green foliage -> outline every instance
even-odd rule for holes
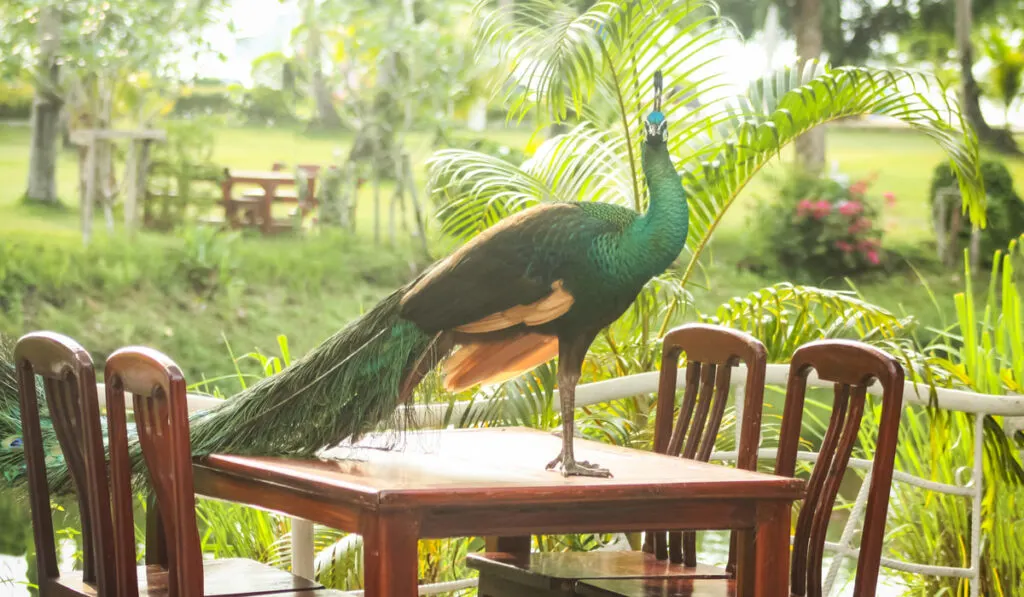
[[[1024,88],[1024,46],[1014,48],[1005,34],[1001,27],[987,27],[984,33],[983,47],[985,55],[993,62],[988,76],[987,87],[988,93],[1003,105],[1004,115],[1008,116],[1011,108]],[[1007,124],[1008,130],[1011,125]]]
[[[946,342],[928,346],[926,364],[936,381],[986,394],[1024,393],[1024,291],[1014,266],[1024,261],[1024,235],[1008,246],[1006,254],[997,251],[983,306],[975,303],[974,274],[965,266],[965,290],[955,296],[957,324],[953,331],[943,333]],[[1016,595],[1024,591],[1024,541],[1016,514],[1024,497],[1024,473],[1017,450],[1003,430],[1001,417],[984,417],[984,475],[986,483],[983,501],[981,595]],[[943,495],[897,483],[889,506],[894,526],[886,545],[896,558],[923,564],[970,567],[970,502],[963,497]],[[975,425],[974,416],[939,409],[909,409],[902,421],[896,468],[929,480],[950,484],[963,484],[963,472],[972,469]],[[967,589],[967,580],[906,575],[908,586],[918,595],[963,594]]]
[[[954,297],[957,317],[956,332],[944,332],[947,342],[931,347],[934,355],[931,363],[949,372],[956,384],[987,394],[1024,393],[1024,286],[1015,268],[1024,262],[1024,234],[1010,243],[1005,253],[997,250],[983,306],[976,304],[973,276],[965,254],[965,290]]]
[[[287,91],[259,85],[244,91],[238,109],[239,113],[244,122],[253,125],[264,125],[268,126],[276,124],[286,125],[297,121],[295,110],[291,96]]]
[[[745,96],[718,100],[708,92],[717,88],[716,47],[729,38],[728,29],[703,3],[639,3],[609,2],[596,4],[580,16],[546,0],[533,0],[487,14],[481,28],[485,48],[498,48],[511,69],[507,84],[512,117],[521,117],[536,106],[543,116],[560,121],[571,107],[584,121],[567,134],[551,140],[549,151],[539,153],[519,167],[478,152],[447,150],[436,153],[431,163],[432,180],[455,179],[466,192],[448,198],[445,232],[468,239],[503,216],[546,200],[594,200],[644,207],[646,200],[638,161],[644,111],[649,109],[651,77],[657,67],[664,72],[666,88],[679,87],[679,94],[702,102],[701,110],[694,111],[681,101],[664,108],[669,124],[669,146],[690,196],[691,220],[687,245],[689,262],[682,276],[685,282],[694,273],[702,252],[725,214],[754,176],[791,141],[814,126],[845,117],[866,114],[886,115],[902,121],[936,141],[953,165],[972,219],[984,224],[984,199],[977,142],[954,104],[933,103],[929,90],[942,91],[937,82],[917,73],[860,68],[786,68],[756,81]],[[587,108],[592,97],[610,98],[617,107],[617,128],[608,131],[602,117]],[[432,183],[432,193],[445,192]]]
[[[878,342],[897,340],[906,336],[913,326],[912,318],[900,319],[887,311],[865,301],[850,292],[838,291],[782,283],[752,292],[746,296],[733,298],[719,307],[715,313],[702,316],[703,321],[746,331],[762,341],[767,348],[770,362],[785,362],[799,346],[808,342],[830,338],[844,338]]]
[[[789,275],[809,275],[817,279],[851,274],[879,266],[882,261],[882,242],[881,211],[877,198],[867,195],[872,179],[857,180],[851,184],[845,176],[818,176],[808,174],[801,169],[792,169],[775,188],[772,197],[759,202],[749,225],[756,236],[755,245],[759,247],[762,260]]]
[[[197,294],[209,298],[219,291],[225,290],[236,282],[235,275],[238,268],[238,256],[234,249],[240,235],[236,232],[224,233],[211,226],[200,226],[183,231],[184,245],[180,253],[179,265],[183,276]]]
[[[896,481],[893,486],[886,543],[887,555],[898,560],[927,565],[970,567],[971,505],[967,497],[941,494]],[[905,410],[900,428],[896,462],[896,469],[935,482],[962,486],[973,468],[974,415],[913,407]],[[1024,501],[1024,489],[1006,479],[1000,460],[986,455],[983,467],[986,484],[982,501],[982,541],[980,594],[999,596],[1020,595],[1024,590],[1024,542],[1019,513]],[[910,595],[966,595],[970,583],[965,579],[909,574],[903,574]],[[877,433],[878,408],[866,413],[862,435]]]
[[[985,182],[987,227],[981,230],[981,254],[987,264],[991,262],[987,257],[1004,248],[1024,230],[1024,200],[1016,192],[1012,178],[1008,169],[1002,161],[991,159],[982,159],[980,172]],[[936,198],[940,191],[955,186],[956,180],[947,163],[937,165],[934,171],[928,196],[934,213],[937,208]],[[960,241],[963,246],[968,246],[971,234],[970,226],[965,221],[960,230]]]
[[[186,87],[181,90],[172,110],[171,115],[178,118],[193,118],[205,116],[225,115],[232,113],[236,108],[235,99],[230,89],[220,86],[197,85],[193,87]]]
[[[0,332],[16,337],[32,329],[56,329],[82,342],[98,360],[126,343],[150,345],[172,355],[191,379],[201,380],[200,373],[217,371],[223,353],[222,334],[248,349],[273,339],[284,321],[296,341],[295,350],[307,351],[333,329],[339,328],[367,305],[407,279],[409,266],[403,250],[382,251],[348,235],[325,230],[316,235],[298,239],[268,239],[239,237],[206,229],[183,228],[181,236],[141,232],[133,238],[98,236],[85,248],[76,233],[39,235],[31,232],[6,231],[0,238]]]
[[[166,122],[167,142],[154,144],[148,181],[147,195],[143,204],[143,221],[147,227],[164,230],[172,229],[183,224],[202,210],[211,206],[220,198],[219,182],[223,175],[222,169],[215,164],[212,158],[214,143],[211,118],[205,117],[188,120]]]
[[[4,81],[0,78],[0,119],[25,120],[30,118],[34,96],[34,92],[31,86],[17,81]]]

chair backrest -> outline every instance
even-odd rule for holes
[[[137,596],[136,559],[132,513],[131,472],[125,406],[125,393],[133,394],[135,424],[166,539],[169,596],[203,595],[203,566],[195,513],[195,501],[186,399],[186,384],[181,370],[171,359],[155,350],[142,347],[126,347],[115,352],[107,359],[105,374],[110,443],[113,502],[116,514],[114,530],[118,540],[115,546],[119,595]]]
[[[42,378],[47,410],[78,497],[83,541],[83,581],[97,586],[100,594],[107,594],[113,585],[113,559],[108,556],[111,552],[113,537],[109,495],[95,376],[92,359],[86,350],[71,338],[51,332],[34,332],[21,337],[15,347],[14,356],[19,382],[19,396],[33,529],[41,594],[46,595],[48,582],[59,577],[46,468],[46,450],[43,444],[36,375]]]
[[[904,372],[899,362],[888,353],[862,343],[843,340],[821,340],[804,345],[794,353],[787,385],[776,471],[778,475],[793,476],[795,472],[808,376],[813,369],[820,380],[834,383],[834,406],[817,461],[812,471],[796,526],[791,571],[791,594],[800,597],[820,597],[822,593],[822,561],[828,524],[859,430],[865,407],[867,387],[877,380],[882,389],[882,411],[870,482],[868,499],[858,561],[854,592],[857,597],[874,596],[876,590],[903,398]]]
[[[733,369],[741,363],[746,364],[747,374],[745,385],[737,466],[749,470],[756,470],[763,403],[767,354],[764,345],[751,335],[726,327],[704,324],[688,324],[670,331],[664,339],[658,392],[654,449],[658,452],[707,462],[712,454],[728,400]],[[664,533],[648,532],[643,549],[659,558],[692,566],[696,564],[695,537],[693,533],[669,533],[666,547]],[[679,358],[685,353],[687,361],[685,390],[678,417],[674,417]],[[731,548],[730,568],[734,558]]]

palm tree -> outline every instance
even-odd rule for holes
[[[663,70],[666,89],[676,89],[675,98],[662,109],[670,123],[670,149],[690,196],[691,223],[684,266],[676,281],[685,285],[723,216],[753,177],[790,142],[817,126],[844,117],[872,114],[890,116],[931,137],[949,157],[972,221],[984,226],[984,196],[977,140],[955,102],[934,78],[918,72],[857,67],[832,68],[814,61],[767,74],[738,94],[724,78],[718,48],[733,32],[709,2],[693,2],[612,0],[598,3],[581,13],[554,0],[521,0],[494,10],[489,2],[481,2],[481,52],[497,52],[510,66],[506,88],[514,120],[534,109],[555,122],[565,121],[571,107],[575,128],[544,143],[532,158],[517,166],[490,155],[458,149],[440,151],[431,158],[431,192],[443,205],[440,215],[445,232],[466,240],[505,216],[542,201],[571,200],[612,202],[643,209],[646,199],[639,164],[642,119],[649,107],[653,71]]]

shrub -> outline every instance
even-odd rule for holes
[[[215,204],[220,195],[216,184],[222,176],[222,170],[212,161],[213,137],[208,119],[200,118],[192,120],[166,123],[168,142],[154,145],[148,183],[147,196],[143,206],[144,224],[150,228],[165,230],[179,226],[187,220],[191,210],[200,210],[204,207]]]
[[[257,86],[246,91],[242,97],[240,108],[241,116],[247,124],[266,125],[292,123],[297,120],[289,93],[285,91],[263,86]]]
[[[235,103],[231,93],[227,88],[215,86],[198,86],[184,89],[180,96],[175,102],[172,114],[177,117],[188,117],[218,114],[223,115],[232,113],[235,109]]]
[[[882,229],[879,221],[881,210],[875,198],[867,194],[874,177],[849,182],[846,176],[813,176],[795,170],[776,182],[776,190],[773,198],[759,202],[752,225],[763,247],[761,259],[767,266],[771,261],[786,273],[802,273],[817,276],[845,275],[880,266],[883,256],[881,247]],[[896,201],[892,193],[885,193],[886,202]]]
[[[32,86],[22,83],[4,83],[0,82],[0,119],[29,119],[31,115],[31,111],[34,97],[34,92]]]
[[[986,209],[987,227],[980,231],[981,237],[980,252],[985,264],[991,264],[991,258],[996,250],[1003,249],[1024,230],[1024,202],[1014,189],[1012,177],[1008,169],[1000,160],[982,160],[981,167],[987,199]],[[934,215],[937,209],[936,196],[941,190],[958,186],[947,161],[935,167],[929,192],[929,198],[935,223]],[[951,248],[951,255],[958,256],[962,254],[962,249],[969,245],[971,230],[966,218],[959,232],[959,246]],[[945,233],[944,225],[935,229],[936,235]]]

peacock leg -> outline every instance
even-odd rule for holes
[[[562,350],[559,361],[558,382],[560,403],[562,419],[562,452],[545,467],[549,470],[560,465],[563,476],[611,477],[610,471],[585,461],[576,462],[574,455],[574,427],[575,391],[580,375],[582,364],[582,357],[575,359],[566,357],[569,351]]]

